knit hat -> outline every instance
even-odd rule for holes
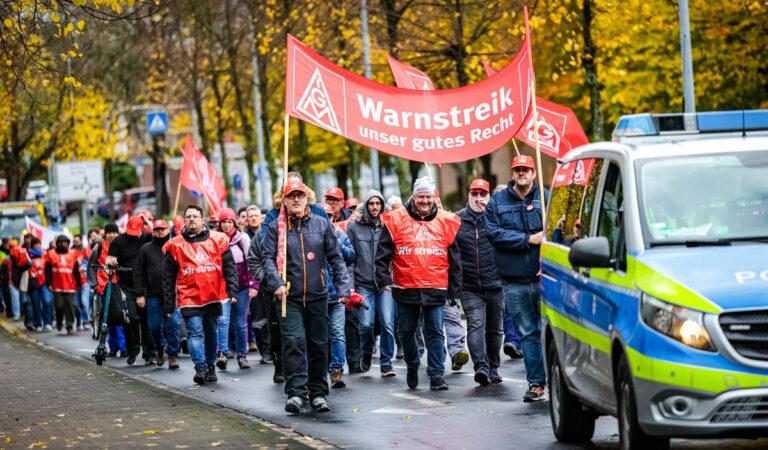
[[[434,180],[428,176],[423,177],[419,178],[415,181],[413,189],[413,196],[422,193],[426,193],[434,195],[436,189]]]

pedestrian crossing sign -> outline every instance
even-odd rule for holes
[[[165,134],[168,130],[168,117],[166,113],[162,112],[150,112],[146,114],[147,128],[149,134]]]

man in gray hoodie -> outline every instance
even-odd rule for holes
[[[378,316],[381,331],[380,342],[380,368],[382,377],[392,377],[397,375],[392,368],[395,340],[394,334],[395,306],[390,286],[378,286],[375,275],[376,250],[383,226],[381,218],[385,203],[383,195],[375,190],[371,190],[366,195],[354,214],[354,218],[347,227],[347,234],[355,249],[356,259],[351,268],[354,289],[365,298],[370,307],[366,310],[361,310],[360,329],[362,344],[362,369],[366,370],[370,369],[374,343],[374,320]]]

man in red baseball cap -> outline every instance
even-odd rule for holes
[[[332,187],[325,191],[325,203],[331,206],[332,212],[329,216],[332,222],[341,222],[347,220],[351,215],[351,211],[344,207],[344,193],[342,189],[338,187]]]

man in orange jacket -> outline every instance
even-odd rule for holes
[[[55,242],[55,253],[50,253],[45,267],[46,279],[46,284],[53,293],[56,312],[56,322],[58,331],[62,330],[65,318],[67,335],[75,334],[73,328],[75,322],[75,294],[83,285],[82,273],[80,269],[80,256],[69,248],[70,240],[66,235],[59,235]]]

